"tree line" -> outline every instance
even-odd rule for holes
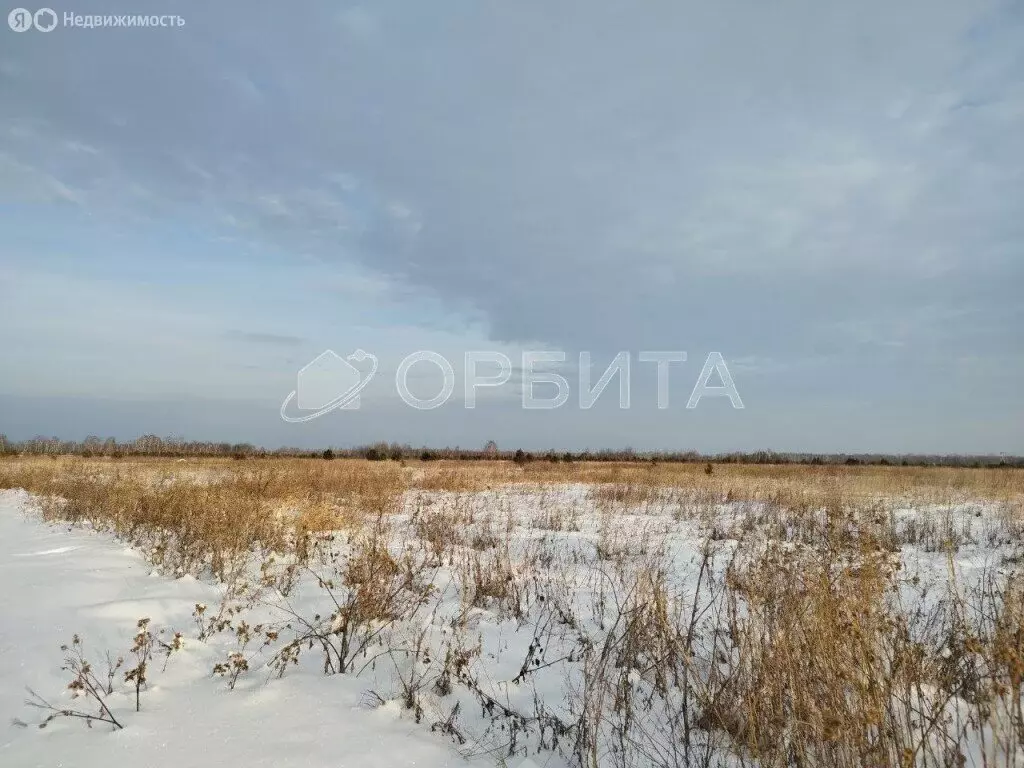
[[[382,442],[352,447],[303,448],[287,447],[268,449],[248,443],[237,443],[187,440],[179,437],[162,437],[150,434],[128,441],[90,436],[78,441],[42,436],[13,442],[0,433],[0,455],[69,455],[117,458],[128,456],[164,457],[228,457],[238,459],[277,457],[332,459],[337,458],[361,458],[374,461],[431,460],[507,460],[522,464],[538,461],[557,462],[645,462],[743,464],[864,465],[980,467],[1024,467],[1024,457],[1003,455],[842,453],[831,454],[780,452],[768,450],[706,454],[695,451],[636,451],[631,448],[569,451],[528,451],[521,448],[502,450],[491,440],[482,448],[412,446],[391,442]]]

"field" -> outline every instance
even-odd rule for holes
[[[0,617],[0,704],[15,724],[0,746],[5,764],[103,766],[131,760],[146,765],[479,766],[1024,766],[1024,472],[1016,469],[772,466],[648,463],[387,461],[298,459],[105,459],[5,457],[0,462]]]

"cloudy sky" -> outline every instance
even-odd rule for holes
[[[383,439],[421,444],[477,446],[492,438],[504,446],[1024,453],[1024,4],[1012,1],[910,0],[891,2],[620,0],[454,0],[300,3],[83,0],[53,10],[78,14],[178,14],[184,27],[0,31],[0,429],[10,437],[166,434],[269,445],[345,445]],[[522,349],[565,350],[572,395],[559,411],[521,411],[519,371],[471,412],[462,406],[462,354],[479,349],[501,350],[517,363]],[[381,370],[359,404],[298,425],[283,422],[278,411],[302,367],[328,347],[344,355],[360,347],[378,356]],[[394,395],[394,372],[403,355],[433,349],[455,362],[456,395],[437,411],[413,411]],[[593,410],[578,409],[577,359],[581,349],[592,353],[596,379],[619,350],[633,353],[631,409],[619,410],[614,381]],[[746,408],[718,396],[684,408],[708,353],[722,353]],[[653,364],[635,362],[640,350],[686,350],[688,361],[671,366],[670,408],[658,410]],[[429,398],[439,387],[423,365],[413,382]]]

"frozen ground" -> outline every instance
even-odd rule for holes
[[[14,768],[69,766],[88,768],[121,765],[184,768],[190,766],[347,767],[353,768],[407,766],[430,768],[468,764],[448,744],[401,715],[395,704],[371,709],[365,705],[366,680],[347,676],[326,677],[300,669],[270,685],[240,686],[232,692],[209,674],[218,652],[196,641],[187,641],[162,673],[156,671],[150,691],[142,693],[142,712],[134,712],[134,700],[127,690],[110,698],[115,715],[123,716],[123,731],[98,722],[90,732],[81,720],[57,719],[42,730],[34,726],[44,714],[24,705],[27,686],[53,701],[68,701],[63,693],[70,676],[61,671],[61,645],[78,632],[90,653],[130,648],[136,620],[150,616],[155,627],[189,627],[196,602],[218,603],[222,590],[188,577],[176,580],[154,575],[142,556],[100,533],[47,525],[24,513],[26,494],[9,491],[0,493],[0,710],[5,719],[0,745],[0,764]]]
[[[624,617],[646,617],[640,586],[665,580],[665,596],[702,594],[695,616],[715,595],[700,592],[717,579],[741,540],[805,547],[803,523],[751,502],[694,504],[677,495],[637,498],[589,485],[510,488],[476,493],[410,492],[383,532],[392,560],[413,565],[430,586],[412,605],[402,596],[403,621],[381,621],[352,635],[365,646],[350,654],[348,674],[325,675],[319,640],[337,636],[345,591],[320,582],[342,572],[360,545],[354,536],[321,539],[315,565],[288,573],[286,560],[251,562],[247,577],[263,586],[225,599],[226,585],[188,577],[173,579],[155,572],[142,555],[99,532],[42,523],[30,512],[31,498],[19,490],[0,493],[0,714],[15,721],[0,740],[0,764],[15,766],[201,765],[292,766],[363,766],[530,765],[564,768],[572,763],[554,743],[586,704],[585,674],[592,674],[595,654],[583,660],[583,652],[620,642]],[[890,557],[900,561],[901,599],[924,610],[944,599],[951,566],[964,589],[993,572],[1002,578],[1020,561],[1021,541],[1003,506],[982,503],[882,508],[896,537]],[[187,639],[160,673],[157,660],[137,714],[132,690],[122,684],[108,700],[125,729],[59,718],[41,730],[35,726],[46,713],[24,706],[26,685],[53,702],[69,702],[60,646],[78,633],[93,659],[130,649],[136,621],[145,616],[154,629],[181,630]],[[195,604],[206,605],[206,621],[222,606],[242,608],[227,631],[196,640]],[[657,748],[670,701],[654,701],[640,714],[645,737]],[[278,679],[273,667],[287,641],[304,635],[301,660]],[[241,651],[247,666],[233,690],[211,669]],[[601,765],[612,764],[614,717],[595,733]],[[624,678],[640,692],[651,682],[639,671]],[[238,641],[241,616],[252,631],[252,641]],[[274,630],[274,642],[261,643],[268,627]],[[979,763],[980,753],[970,752],[968,764]]]

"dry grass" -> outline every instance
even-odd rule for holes
[[[358,525],[366,515],[379,515],[394,511],[406,486],[406,472],[396,465],[352,460],[328,462],[293,460],[240,462],[217,460],[96,460],[64,457],[52,459],[6,459],[0,462],[0,487],[25,489],[37,495],[45,519],[73,522],[89,521],[147,550],[155,564],[175,573],[200,573],[209,567],[218,578],[227,578],[229,565],[255,551],[284,551],[296,547],[303,552],[309,535]]]
[[[434,701],[462,693],[476,703],[492,725],[476,741],[499,738],[505,756],[521,755],[527,738],[581,766],[711,766],[725,763],[766,766],[1014,766],[1024,759],[1024,576],[1013,558],[975,582],[961,578],[954,555],[963,547],[1006,547],[1024,541],[1024,472],[1006,469],[770,466],[668,464],[334,461],[290,459],[202,460],[39,458],[0,458],[0,486],[32,491],[46,519],[93,524],[141,547],[167,572],[209,575],[234,585],[258,564],[257,584],[226,590],[234,605],[202,620],[203,637],[229,630],[239,638],[230,685],[250,668],[252,633],[244,613],[272,591],[287,621],[260,625],[265,653],[281,675],[309,649],[319,647],[324,672],[355,672],[386,655],[394,664],[403,702],[420,721]],[[533,711],[515,710],[487,680],[486,654],[469,621],[474,610],[533,634],[516,683],[523,686],[556,671],[566,677],[564,702],[554,710],[538,697]],[[948,558],[947,594],[927,600],[901,568],[900,552],[909,545]],[[675,526],[689,526],[706,538],[686,580],[668,552]],[[328,610],[309,616],[288,597],[304,577],[325,594]],[[462,743],[463,730],[454,705],[437,714],[434,729]],[[454,608],[442,619],[445,597],[435,586],[442,571],[455,591]],[[971,514],[972,502],[1000,506],[984,520]]]

